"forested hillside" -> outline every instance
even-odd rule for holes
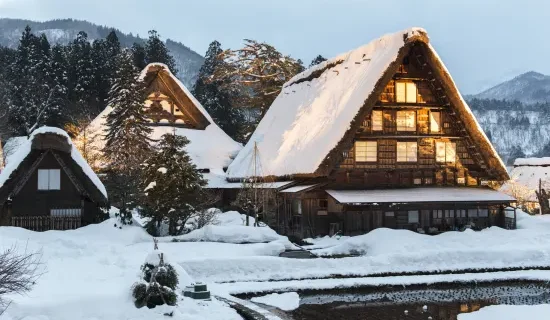
[[[144,35],[125,34],[119,30],[104,26],[100,26],[86,21],[67,19],[38,22],[29,20],[11,19],[0,19],[0,46],[3,46],[14,49],[18,46],[21,35],[27,25],[30,26],[34,33],[38,35],[44,33],[52,45],[57,44],[67,45],[73,41],[81,30],[85,32],[89,41],[106,38],[111,31],[115,31],[122,47],[131,48],[135,42],[142,45],[147,41],[143,37]],[[175,60],[175,64],[178,70],[177,77],[188,87],[192,87],[196,80],[199,69],[205,59],[202,56],[183,44],[169,39],[164,42]]]

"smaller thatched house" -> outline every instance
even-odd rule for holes
[[[535,192],[541,188],[546,190],[550,189],[550,157],[544,157],[540,158],[519,158],[515,160],[513,168],[510,173],[510,179],[502,187],[500,190],[515,197],[520,205],[524,206],[524,208],[531,212],[538,212],[540,209],[539,201]]]
[[[72,143],[66,132],[57,128],[43,127],[34,131],[29,138],[24,141],[19,141],[18,148],[7,157],[5,166],[0,173],[0,225],[17,226],[39,231],[55,229],[59,230],[72,229],[92,223],[97,222],[103,218],[108,207],[108,200],[106,190],[102,183]]]

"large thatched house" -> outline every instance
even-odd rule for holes
[[[57,128],[43,127],[34,131],[29,138],[19,138],[15,147],[6,158],[5,166],[0,172],[0,225],[18,226],[40,231],[55,229],[72,229],[102,220],[108,207],[108,200],[106,191],[104,186],[73,144],[66,132]]]
[[[448,71],[430,43],[427,33],[423,29],[414,28],[381,37],[368,44],[308,69],[287,82],[247,144],[228,168],[228,179],[235,183],[252,177],[251,163],[257,163],[261,169],[260,180],[293,181],[293,185],[278,192],[275,226],[283,233],[294,233],[305,236],[342,232],[346,234],[363,233],[378,227],[405,228],[421,232],[438,232],[469,227],[481,228],[493,225],[510,228],[514,226],[514,211],[505,211],[514,198],[486,187],[489,181],[503,181],[509,178],[506,168],[459,92]]]

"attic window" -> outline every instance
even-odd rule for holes
[[[383,130],[383,118],[382,111],[380,110],[375,110],[373,111],[372,112],[372,130],[375,131],[379,131]]]
[[[417,103],[417,87],[415,83],[411,81],[396,81],[395,85],[396,95],[396,102],[401,103]]]
[[[397,117],[396,122],[398,131],[416,131],[416,112],[414,111],[397,111]]]
[[[60,169],[38,169],[38,190],[60,190]]]
[[[377,161],[377,141],[355,141],[355,162],[373,162]]]
[[[456,159],[456,143],[448,142],[437,141],[436,144],[436,161],[440,163],[454,163]]]

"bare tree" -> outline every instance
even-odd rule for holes
[[[13,246],[0,253],[0,315],[6,310],[10,303],[2,299],[8,294],[23,294],[31,290],[37,279],[41,276],[43,271],[41,267],[42,265],[41,258],[42,256],[40,252],[26,252],[20,253],[17,251],[17,247]]]

